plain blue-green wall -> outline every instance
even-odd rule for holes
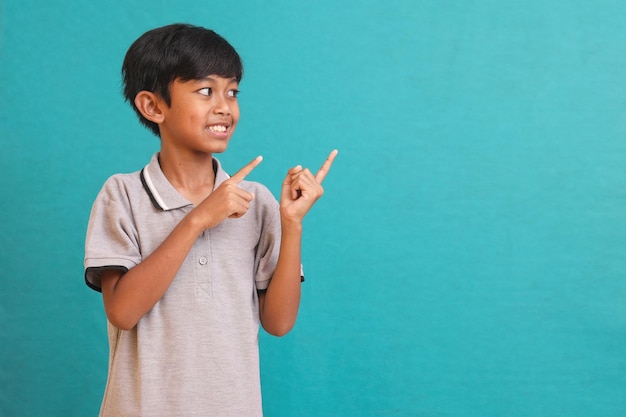
[[[341,152],[325,184],[327,192],[305,223],[304,259],[307,275],[299,321],[293,332],[280,340],[261,333],[263,390],[266,416],[424,416],[429,417],[626,416],[626,24],[626,3],[620,0],[439,1],[435,0],[262,1],[77,1],[7,0],[1,3],[0,78],[0,416],[92,416],[97,414],[105,382],[108,350],[101,298],[83,284],[83,238],[92,201],[109,174],[139,170],[158,148],[158,140],[141,127],[121,97],[119,70],[126,49],[137,36],[154,26],[183,21],[214,28],[238,48],[247,66],[241,96],[242,119],[230,148],[220,159],[232,172],[259,153],[266,158],[251,178],[266,183],[276,194],[287,167],[300,163],[316,169],[331,148]]]

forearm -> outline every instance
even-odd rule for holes
[[[301,259],[302,223],[305,216],[312,206],[323,194],[321,183],[328,172],[337,154],[335,149],[331,153],[315,176],[307,169],[297,166],[290,169],[283,182],[280,203],[281,227],[281,241],[279,257],[276,269],[266,292],[259,297],[259,307],[261,322],[265,330],[272,334],[281,336],[289,332],[295,323],[300,303],[301,287],[300,273]]]
[[[301,261],[301,250],[302,224],[298,222],[294,223],[283,221],[282,225],[280,250],[276,268],[269,286],[260,303],[260,314],[263,327],[268,333],[279,336],[286,335],[293,327],[296,320],[300,303],[301,289],[300,271]]]
[[[163,297],[184,261],[201,231],[195,223],[192,216],[186,216],[173,230],[157,249],[139,264],[116,279],[107,282],[103,275],[103,296],[108,319],[116,326],[125,329],[133,328],[141,318]]]

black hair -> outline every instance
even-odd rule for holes
[[[240,57],[234,48],[222,37],[210,29],[186,24],[173,24],[148,31],[138,38],[128,49],[122,66],[123,92],[126,101],[130,103],[142,123],[159,137],[159,129],[157,124],[146,119],[137,109],[134,102],[136,95],[141,91],[150,91],[160,96],[168,106],[172,104],[168,86],[176,79],[183,81],[198,80],[211,75],[216,75],[226,78],[235,78],[239,83],[243,75],[243,65]]]

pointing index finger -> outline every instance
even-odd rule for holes
[[[324,162],[319,170],[315,176],[315,179],[321,184],[324,179],[328,173],[331,167],[334,160],[338,153],[338,149],[336,149],[332,151]]]
[[[255,167],[259,165],[263,159],[263,156],[258,156],[242,168],[235,174],[231,177],[231,181],[235,182],[237,184],[246,178],[245,177],[251,173]]]

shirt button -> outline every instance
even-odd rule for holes
[[[207,260],[208,261],[206,257],[205,256],[201,256],[199,259],[199,263],[202,265],[203,265],[207,264]]]

